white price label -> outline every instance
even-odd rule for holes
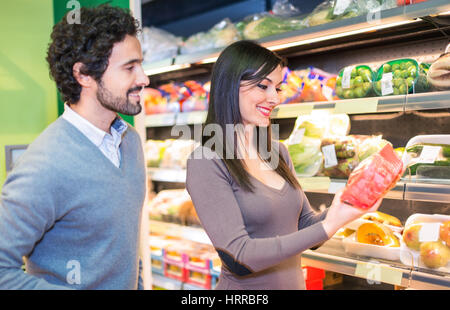
[[[324,156],[324,167],[327,168],[335,166],[338,164],[335,148],[334,144],[330,144],[323,147],[322,148],[322,152]]]
[[[351,65],[350,67],[346,67],[343,72],[342,81],[342,88],[346,89],[350,88],[351,73],[353,69],[353,68]]]
[[[430,146],[424,145],[422,151],[418,160],[419,163],[434,163],[437,158],[439,155],[441,148],[440,146]]]
[[[392,82],[393,76],[392,72],[387,73],[383,74],[381,81],[381,88],[382,96],[393,94],[394,90],[393,89],[393,84]]]
[[[302,141],[304,136],[305,130],[305,128],[301,128],[294,131],[289,138],[288,143],[289,145],[298,144]]]
[[[430,242],[437,241],[439,238],[439,233],[441,224],[439,223],[423,223],[421,228],[419,232],[419,242]]]
[[[333,13],[335,15],[339,15],[345,12],[345,11],[348,7],[350,4],[352,0],[337,0],[335,6]]]

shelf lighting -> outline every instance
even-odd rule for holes
[[[191,65],[189,64],[182,64],[178,65],[173,65],[162,67],[155,68],[153,69],[149,69],[145,70],[145,74],[149,76],[167,72],[176,71],[176,70],[185,69],[191,67]]]
[[[323,36],[304,40],[275,45],[266,47],[273,51],[291,47],[304,45],[317,42],[349,36],[362,33],[369,32],[399,26],[417,22],[419,20],[415,19],[413,20],[405,20],[387,24],[379,25],[374,26],[360,29],[353,30],[340,33]]]

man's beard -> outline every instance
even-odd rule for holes
[[[138,87],[128,90],[125,97],[119,97],[115,96],[104,86],[102,80],[98,84],[97,98],[101,105],[105,108],[114,112],[123,114],[128,115],[136,115],[140,113],[142,109],[140,102],[134,104],[129,101],[128,97],[131,92],[141,90],[141,87]]]

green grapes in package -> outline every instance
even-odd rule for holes
[[[372,95],[372,88],[373,72],[369,66],[363,65],[357,66],[349,66],[344,68],[340,71],[336,80],[336,94],[339,98],[343,99],[347,99],[360,98],[367,97]]]
[[[398,59],[396,60],[388,61],[379,67],[376,74],[376,78],[374,84],[374,89],[377,95],[381,96],[396,95],[415,93],[415,89],[418,84],[419,70],[419,66],[416,60],[412,59]]]

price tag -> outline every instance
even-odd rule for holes
[[[327,168],[335,166],[338,164],[335,148],[334,144],[330,144],[323,147],[322,148],[322,152],[324,156],[324,167]]]
[[[430,146],[424,145],[423,148],[418,160],[419,163],[434,163],[437,158],[439,155],[441,148],[440,146]]]
[[[393,85],[392,81],[393,77],[392,72],[387,73],[383,74],[381,81],[381,91],[383,96],[391,94],[393,94],[394,90],[393,89]]]
[[[351,65],[350,67],[346,67],[344,70],[341,83],[342,83],[342,88],[346,89],[350,88],[351,73],[353,69],[353,68]]]
[[[289,138],[288,143],[289,145],[298,144],[302,141],[304,136],[305,130],[305,128],[299,128],[301,129],[296,129],[291,135]]]
[[[439,235],[441,223],[423,223],[421,228],[419,232],[419,242],[430,242],[439,240]]]
[[[351,2],[351,0],[337,0],[335,6],[333,13],[335,15],[339,15],[345,12],[345,11],[350,4]]]

